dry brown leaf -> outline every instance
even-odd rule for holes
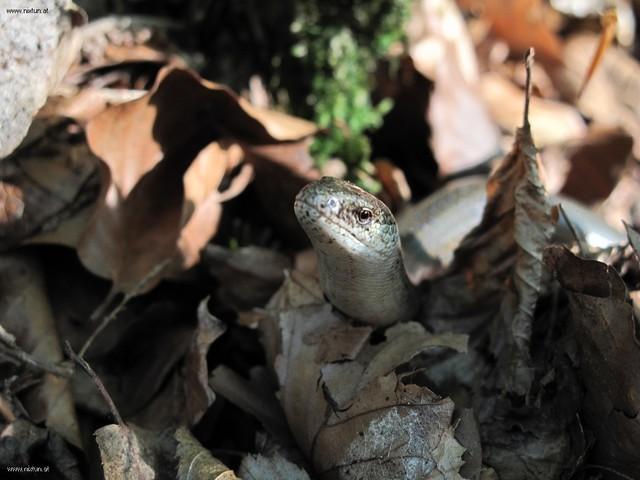
[[[622,128],[634,138],[634,155],[640,158],[640,102],[638,102],[637,93],[640,89],[640,65],[630,54],[620,47],[610,47],[604,55],[601,64],[594,74],[577,103],[581,112],[601,127]],[[584,52],[595,52],[599,40],[597,36],[592,34],[576,34],[567,39],[564,54],[564,68],[552,71],[554,83],[563,96],[571,101],[575,100],[589,63],[589,55]]]
[[[170,478],[176,478],[175,464],[170,459],[174,459],[176,452],[176,444],[173,429],[158,431],[146,430],[133,424],[121,425],[110,424],[99,429],[94,433],[100,452],[104,474],[106,480],[128,480]]]
[[[483,17],[488,21],[494,34],[505,41],[516,55],[522,55],[532,46],[535,50],[537,55],[543,63],[554,67],[562,62],[562,42],[552,29],[552,10],[540,0],[485,0],[484,4]]]
[[[54,121],[36,120],[21,147],[2,162],[0,170],[0,247],[5,249],[27,241],[53,243],[74,246],[88,219],[89,209],[97,197],[100,186],[100,162],[89,150],[78,132],[78,125],[67,120],[58,119]]]
[[[422,352],[443,347],[465,351],[467,338],[462,335],[430,335],[417,323],[399,324],[387,329],[383,342],[372,344],[369,340],[371,328],[354,326],[332,313],[330,304],[319,304],[313,295],[308,298],[312,305],[272,310],[263,321],[263,329],[274,328],[278,353],[273,362],[280,384],[279,399],[298,445],[314,465],[321,478],[433,478],[458,479],[464,450],[454,438],[452,425],[453,401],[441,398],[426,388],[404,383],[395,375],[394,370]],[[301,290],[286,285],[295,281],[288,278],[273,304],[288,305],[299,301]],[[282,299],[292,293],[293,299]]]
[[[92,20],[81,28],[82,41],[82,56],[91,67],[111,66],[115,63],[130,61],[180,62],[180,66],[184,66],[184,61],[171,54],[175,49],[173,45],[163,40],[169,30],[178,26],[177,22],[162,16],[134,15],[111,15],[101,16],[95,20],[91,14]]]
[[[207,355],[210,345],[226,331],[226,325],[210,313],[207,306],[208,297],[201,301],[198,307],[198,326],[185,357],[183,374],[185,378],[184,384],[186,417],[189,425],[193,425],[197,423],[215,399],[215,394],[209,386],[208,379]]]
[[[288,447],[294,445],[294,443],[281,407],[275,396],[275,387],[268,372],[263,368],[255,367],[250,371],[250,377],[248,381],[224,365],[218,365],[211,373],[209,380],[211,386],[216,393],[224,397],[238,407],[258,420],[279,445]]]
[[[635,225],[640,225],[640,209],[637,208],[640,203],[640,199],[638,195],[640,191],[640,176],[637,175],[640,171],[640,164],[632,161],[628,163],[615,187],[606,200],[598,206],[597,212],[611,225],[622,232],[624,231],[622,222],[626,222]]]
[[[2,297],[0,297],[0,317],[4,328],[16,337],[18,345],[32,354],[35,359],[51,364],[55,364],[64,360],[61,346],[40,268],[36,261],[17,254],[0,256],[0,272]],[[37,422],[44,421],[47,427],[59,434],[69,442],[77,447],[82,449],[74,402],[68,380],[46,373],[40,386],[33,391],[27,400],[26,405],[32,419]]]
[[[635,253],[638,260],[640,261],[640,233],[629,225],[625,223],[625,227],[629,241],[629,242],[633,249]]]
[[[185,312],[169,301],[159,301],[141,312],[132,313],[121,321],[132,324],[119,337],[109,353],[110,362],[92,361],[92,366],[103,382],[123,416],[136,424],[148,429],[161,430],[177,424],[188,424],[191,420],[187,409],[185,395],[187,378],[197,383],[198,372],[184,366],[183,359],[194,346],[198,335],[197,326],[175,321],[179,318],[184,318]],[[77,402],[85,409],[102,414],[108,413],[104,402],[87,376],[77,374],[73,379]],[[202,400],[205,395],[202,391],[198,398]],[[193,407],[199,403],[194,400]]]
[[[298,142],[292,142],[269,145],[245,146],[247,158],[255,170],[255,190],[261,204],[269,207],[264,209],[266,215],[276,228],[294,244],[305,245],[307,241],[306,237],[299,225],[291,207],[297,194],[302,187],[311,181],[320,178],[320,174],[313,166],[313,161],[307,150],[311,140],[306,138]]]
[[[112,279],[114,292],[141,293],[153,287],[166,271],[152,278],[147,277],[166,262],[175,261],[173,268],[182,269],[192,266],[199,258],[199,252],[216,230],[220,215],[220,202],[242,191],[251,178],[251,173],[245,168],[226,192],[219,193],[217,189],[223,176],[238,163],[241,152],[235,144],[250,146],[300,140],[314,133],[315,127],[307,122],[278,113],[256,109],[224,87],[201,80],[187,70],[169,69],[160,73],[157,83],[150,93],[139,100],[107,109],[88,123],[87,132],[90,147],[106,164],[109,170],[96,212],[78,248],[83,263],[94,273]]]
[[[592,127],[585,138],[580,143],[569,150],[568,155],[571,166],[568,176],[562,189],[562,193],[587,205],[603,201],[610,195],[620,178],[622,170],[630,156],[633,145],[633,139],[625,132],[618,128],[601,129]]]
[[[230,306],[240,311],[263,306],[281,285],[284,278],[284,271],[291,267],[291,261],[284,255],[269,248],[251,246],[234,249],[229,249],[216,245],[208,245],[203,252],[203,264],[207,266],[211,274],[220,281],[220,287],[215,297],[222,303]]]
[[[559,144],[578,139],[584,136],[587,130],[585,123],[577,110],[569,105],[556,101],[533,97],[530,104],[529,117],[533,137],[539,147],[555,144]],[[480,88],[482,97],[486,103],[493,118],[504,131],[511,132],[522,122],[524,92],[501,74],[494,72],[488,72],[481,77]]]
[[[429,102],[428,119],[432,129],[432,147],[442,175],[444,176],[477,166],[499,151],[499,132],[490,118],[477,90],[478,66],[472,42],[462,17],[453,0],[425,0],[416,3],[414,15],[407,28],[412,60],[420,73],[434,81],[435,87]]]
[[[482,288],[483,292],[477,291],[471,296],[477,298],[483,297],[496,298],[492,331],[492,349],[498,360],[499,385],[502,389],[522,395],[527,393],[533,378],[533,371],[529,363],[529,347],[534,309],[541,289],[543,249],[548,245],[554,228],[544,186],[540,179],[536,148],[531,137],[528,121],[524,127],[517,130],[513,148],[490,178],[487,187],[487,202],[481,223],[465,238],[455,254],[454,269],[465,271],[472,290]]]
[[[453,61],[453,57],[448,45],[445,45],[445,54],[439,63],[435,79],[435,88],[430,100],[428,116],[433,132],[432,147],[439,165],[441,174],[445,176],[478,166],[500,151],[499,133],[477,89],[477,85],[471,86],[464,82],[457,65]]]
[[[327,412],[327,420],[315,438],[311,455],[321,478],[357,479],[368,478],[379,480],[391,478],[423,478],[428,479],[463,480],[458,472],[462,465],[462,456],[464,449],[454,438],[452,425],[453,403],[450,399],[442,399],[424,387],[402,384],[394,373],[375,380],[365,388],[346,412]]]
[[[62,78],[79,51],[81,39],[76,26],[84,22],[84,12],[71,2],[64,0],[37,0],[29,3],[27,8],[45,10],[46,14],[11,12],[11,8],[21,9],[22,5],[13,5],[8,2],[3,2],[0,12],[0,64],[2,68],[0,72],[0,103],[4,106],[0,112],[0,159],[10,154],[20,143],[28,131],[32,118],[45,102],[49,93]]]
[[[80,466],[69,446],[62,438],[55,433],[45,428],[41,428],[22,418],[18,418],[12,422],[4,425],[0,434],[0,464],[4,467],[27,466],[32,468],[31,474],[36,473],[36,468],[44,469],[45,476],[57,476],[70,480],[79,480],[83,478]]]
[[[217,459],[196,440],[186,428],[180,426],[175,433],[175,439],[177,443],[176,456],[178,460],[178,473],[176,478],[179,480],[237,480],[238,477],[225,465]]]
[[[399,168],[389,160],[384,158],[379,158],[374,161],[375,175],[382,185],[383,190],[382,195],[385,195],[384,202],[389,206],[392,211],[396,211],[406,205],[411,200],[411,190],[403,170]],[[336,176],[334,175],[327,175],[323,172],[327,176]],[[338,178],[344,178],[344,175],[340,177]]]
[[[285,272],[285,280],[282,286],[271,299],[267,305],[267,309],[272,310],[286,310],[301,307],[308,305],[319,305],[325,303],[323,292],[316,277],[294,270],[289,272]]]
[[[79,90],[76,94],[67,96],[57,95],[51,96],[39,112],[37,118],[46,118],[67,117],[72,118],[80,123],[84,124],[111,105],[116,105],[136,100],[148,93],[144,90],[97,88],[89,87],[84,89]]]
[[[460,470],[460,474],[465,478],[474,480],[479,479],[482,468],[482,446],[478,423],[472,408],[464,408],[459,414],[459,423],[456,429],[455,437],[466,450],[462,458],[464,462],[463,466]]]
[[[455,1],[451,0],[421,0],[414,3],[411,17],[405,28],[409,39],[410,52],[414,65],[420,73],[429,78],[434,78],[440,61],[448,54],[445,50],[448,43],[450,49],[449,53],[454,56],[453,63],[458,66],[459,73],[467,84],[474,84],[478,78],[478,66],[474,46],[471,40],[467,27]]]
[[[553,247],[548,250],[548,258],[568,296],[578,346],[582,380],[586,388],[582,419],[595,435],[594,451],[596,462],[632,478],[640,476],[640,456],[638,448],[640,441],[640,370],[629,366],[640,364],[640,340],[638,336],[638,326],[624,282],[613,268],[601,262],[580,259],[564,248]]]
[[[99,429],[94,433],[100,452],[105,480],[151,480],[157,478],[156,473],[152,466],[153,462],[148,458],[149,453],[131,428],[111,424]]]
[[[308,305],[321,305],[325,303],[324,296],[317,277],[310,274],[304,274],[296,270],[291,271],[285,271],[285,280],[279,290],[275,293],[266,306],[267,310],[283,311]],[[268,365],[272,365],[276,357],[280,350],[281,336],[280,329],[277,322],[269,321],[263,321],[259,324],[262,335],[262,343],[267,359]]]

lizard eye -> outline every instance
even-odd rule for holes
[[[370,223],[373,217],[373,213],[370,209],[366,208],[362,208],[357,211],[357,218],[359,222],[360,223],[364,225]]]

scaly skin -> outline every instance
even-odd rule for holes
[[[318,256],[321,287],[332,304],[351,318],[376,326],[386,325],[411,318],[416,312],[418,305],[417,293],[406,274],[402,257],[399,233],[394,217],[385,204],[372,195],[350,183],[330,177],[323,178],[304,187],[296,197],[294,209],[299,222],[311,241]]]
[[[354,319],[374,325],[385,325],[411,318],[418,308],[418,294],[406,275],[396,221],[387,207],[375,197],[350,183],[330,177],[325,177],[304,187],[296,198],[294,209],[299,222],[309,237],[318,255],[321,287],[333,305]],[[435,194],[414,206],[404,216],[404,236],[415,236],[407,257],[420,258],[419,248],[433,258],[451,259],[455,247],[465,234],[481,221],[486,178],[472,178],[452,182]],[[553,197],[552,203],[560,202],[572,224],[589,247],[597,248],[626,243],[626,236],[612,228],[600,218],[578,203],[564,197]],[[556,241],[571,242],[574,234],[561,222],[556,233]],[[365,222],[360,215],[364,208],[370,212]]]

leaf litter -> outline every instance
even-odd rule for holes
[[[0,462],[3,466],[48,466],[63,478],[272,478],[581,479],[640,477],[640,380],[634,367],[639,361],[638,113],[633,94],[638,63],[628,48],[613,44],[611,21],[597,34],[598,12],[577,17],[550,1],[414,1],[403,68],[385,80],[398,101],[383,123],[374,149],[392,153],[376,160],[385,198],[395,208],[412,210],[411,202],[469,168],[488,175],[484,217],[436,269],[428,270],[419,288],[425,304],[420,316],[381,330],[355,323],[327,304],[316,278],[313,253],[299,252],[305,241],[292,213],[296,191],[325,171],[347,174],[338,158],[315,169],[309,147],[323,132],[308,121],[283,113],[278,98],[262,88],[260,107],[250,104],[259,82],[252,81],[249,95],[202,78],[202,58],[188,52],[171,36],[185,26],[167,17],[109,17],[81,26],[61,3],[54,6],[64,22],[39,34],[65,37],[52,75],[64,79],[46,86],[34,82],[28,99],[17,98],[9,106],[24,108],[12,123],[1,123],[0,202],[1,289],[0,354],[5,369],[0,397]],[[563,213],[547,196],[548,185],[592,207],[629,237],[628,245],[596,248],[575,228],[560,246],[554,232]],[[540,65],[528,64],[525,80],[520,56],[533,45]],[[401,129],[421,137],[398,149]],[[11,64],[6,73],[24,81],[24,74]],[[80,64],[69,60],[80,51]]]

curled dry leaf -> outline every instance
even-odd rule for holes
[[[465,271],[468,281],[486,291],[473,294],[477,298],[488,295],[498,299],[499,304],[494,305],[494,317],[492,329],[492,349],[499,361],[499,384],[502,389],[522,395],[528,392],[534,374],[529,363],[529,346],[534,310],[540,293],[542,273],[542,251],[549,243],[553,228],[548,201],[540,177],[535,147],[528,124],[518,130],[513,148],[490,178],[487,187],[487,202],[481,223],[465,238],[455,254],[454,268]]]
[[[198,325],[185,357],[184,373],[184,396],[186,403],[186,416],[190,425],[196,424],[215,399],[215,395],[208,383],[207,353],[211,344],[217,340],[226,330],[226,325],[210,313],[207,306],[208,298],[204,298],[198,306]]]
[[[15,254],[0,256],[0,292],[0,316],[4,328],[16,337],[17,344],[30,353],[36,360],[53,365],[64,360],[61,346],[40,268],[35,260]],[[44,421],[48,428],[56,432],[76,447],[81,448],[80,434],[73,399],[68,380],[46,372],[41,384],[31,392],[25,403],[31,417],[36,422]]]
[[[582,377],[586,390],[583,406],[583,421],[595,434],[594,452],[598,463],[632,478],[640,477],[640,374],[640,370],[629,366],[640,364],[640,340],[638,336],[638,324],[624,282],[613,268],[601,262],[580,259],[563,247],[551,247],[548,251],[548,258],[568,296],[578,347]]]
[[[65,0],[35,0],[27,4],[29,8],[44,10],[47,14],[32,14],[9,11],[13,8],[20,10],[21,5],[14,5],[3,0],[0,10],[0,63],[1,67],[0,72],[0,104],[4,107],[0,111],[0,159],[10,154],[22,140],[27,133],[33,117],[46,100],[49,93],[62,78],[78,53],[80,46],[80,37],[76,25],[83,23],[84,13],[72,2]]]
[[[393,371],[424,351],[445,347],[466,351],[466,335],[430,335],[417,323],[400,324],[386,330],[384,341],[374,344],[370,339],[372,328],[354,326],[334,314],[328,304],[316,304],[315,297],[311,296],[311,305],[271,310],[263,324],[273,323],[279,337],[279,352],[273,362],[280,385],[279,397],[290,427],[299,446],[313,464],[321,478],[433,478],[458,479],[464,450],[454,438],[452,424],[453,402],[417,385],[403,383]],[[290,277],[286,280],[279,297],[282,302],[283,292],[301,292],[286,285],[294,280]]]
[[[216,231],[221,211],[220,203],[242,191],[251,178],[251,170],[243,169],[226,192],[217,192],[224,176],[240,162],[242,152],[239,146],[265,145],[299,141],[314,133],[316,128],[307,122],[275,112],[259,110],[251,106],[224,87],[202,80],[188,70],[168,69],[161,72],[153,89],[141,99],[107,109],[88,123],[87,130],[88,142],[93,152],[103,160],[108,170],[96,211],[78,247],[81,260],[95,274],[114,280],[113,292],[141,293],[153,287],[168,269],[151,279],[145,278],[165,262],[172,261],[171,270],[190,268],[199,258],[199,252]]]
[[[50,96],[47,102],[38,113],[38,118],[46,118],[67,117],[72,118],[82,124],[84,124],[111,105],[116,105],[136,100],[148,93],[144,90],[99,88],[88,87],[79,91],[74,96]]]
[[[176,456],[178,460],[178,474],[176,478],[179,480],[238,480],[234,472],[217,459],[196,440],[186,428],[180,426],[175,433],[175,440],[177,441]]]

